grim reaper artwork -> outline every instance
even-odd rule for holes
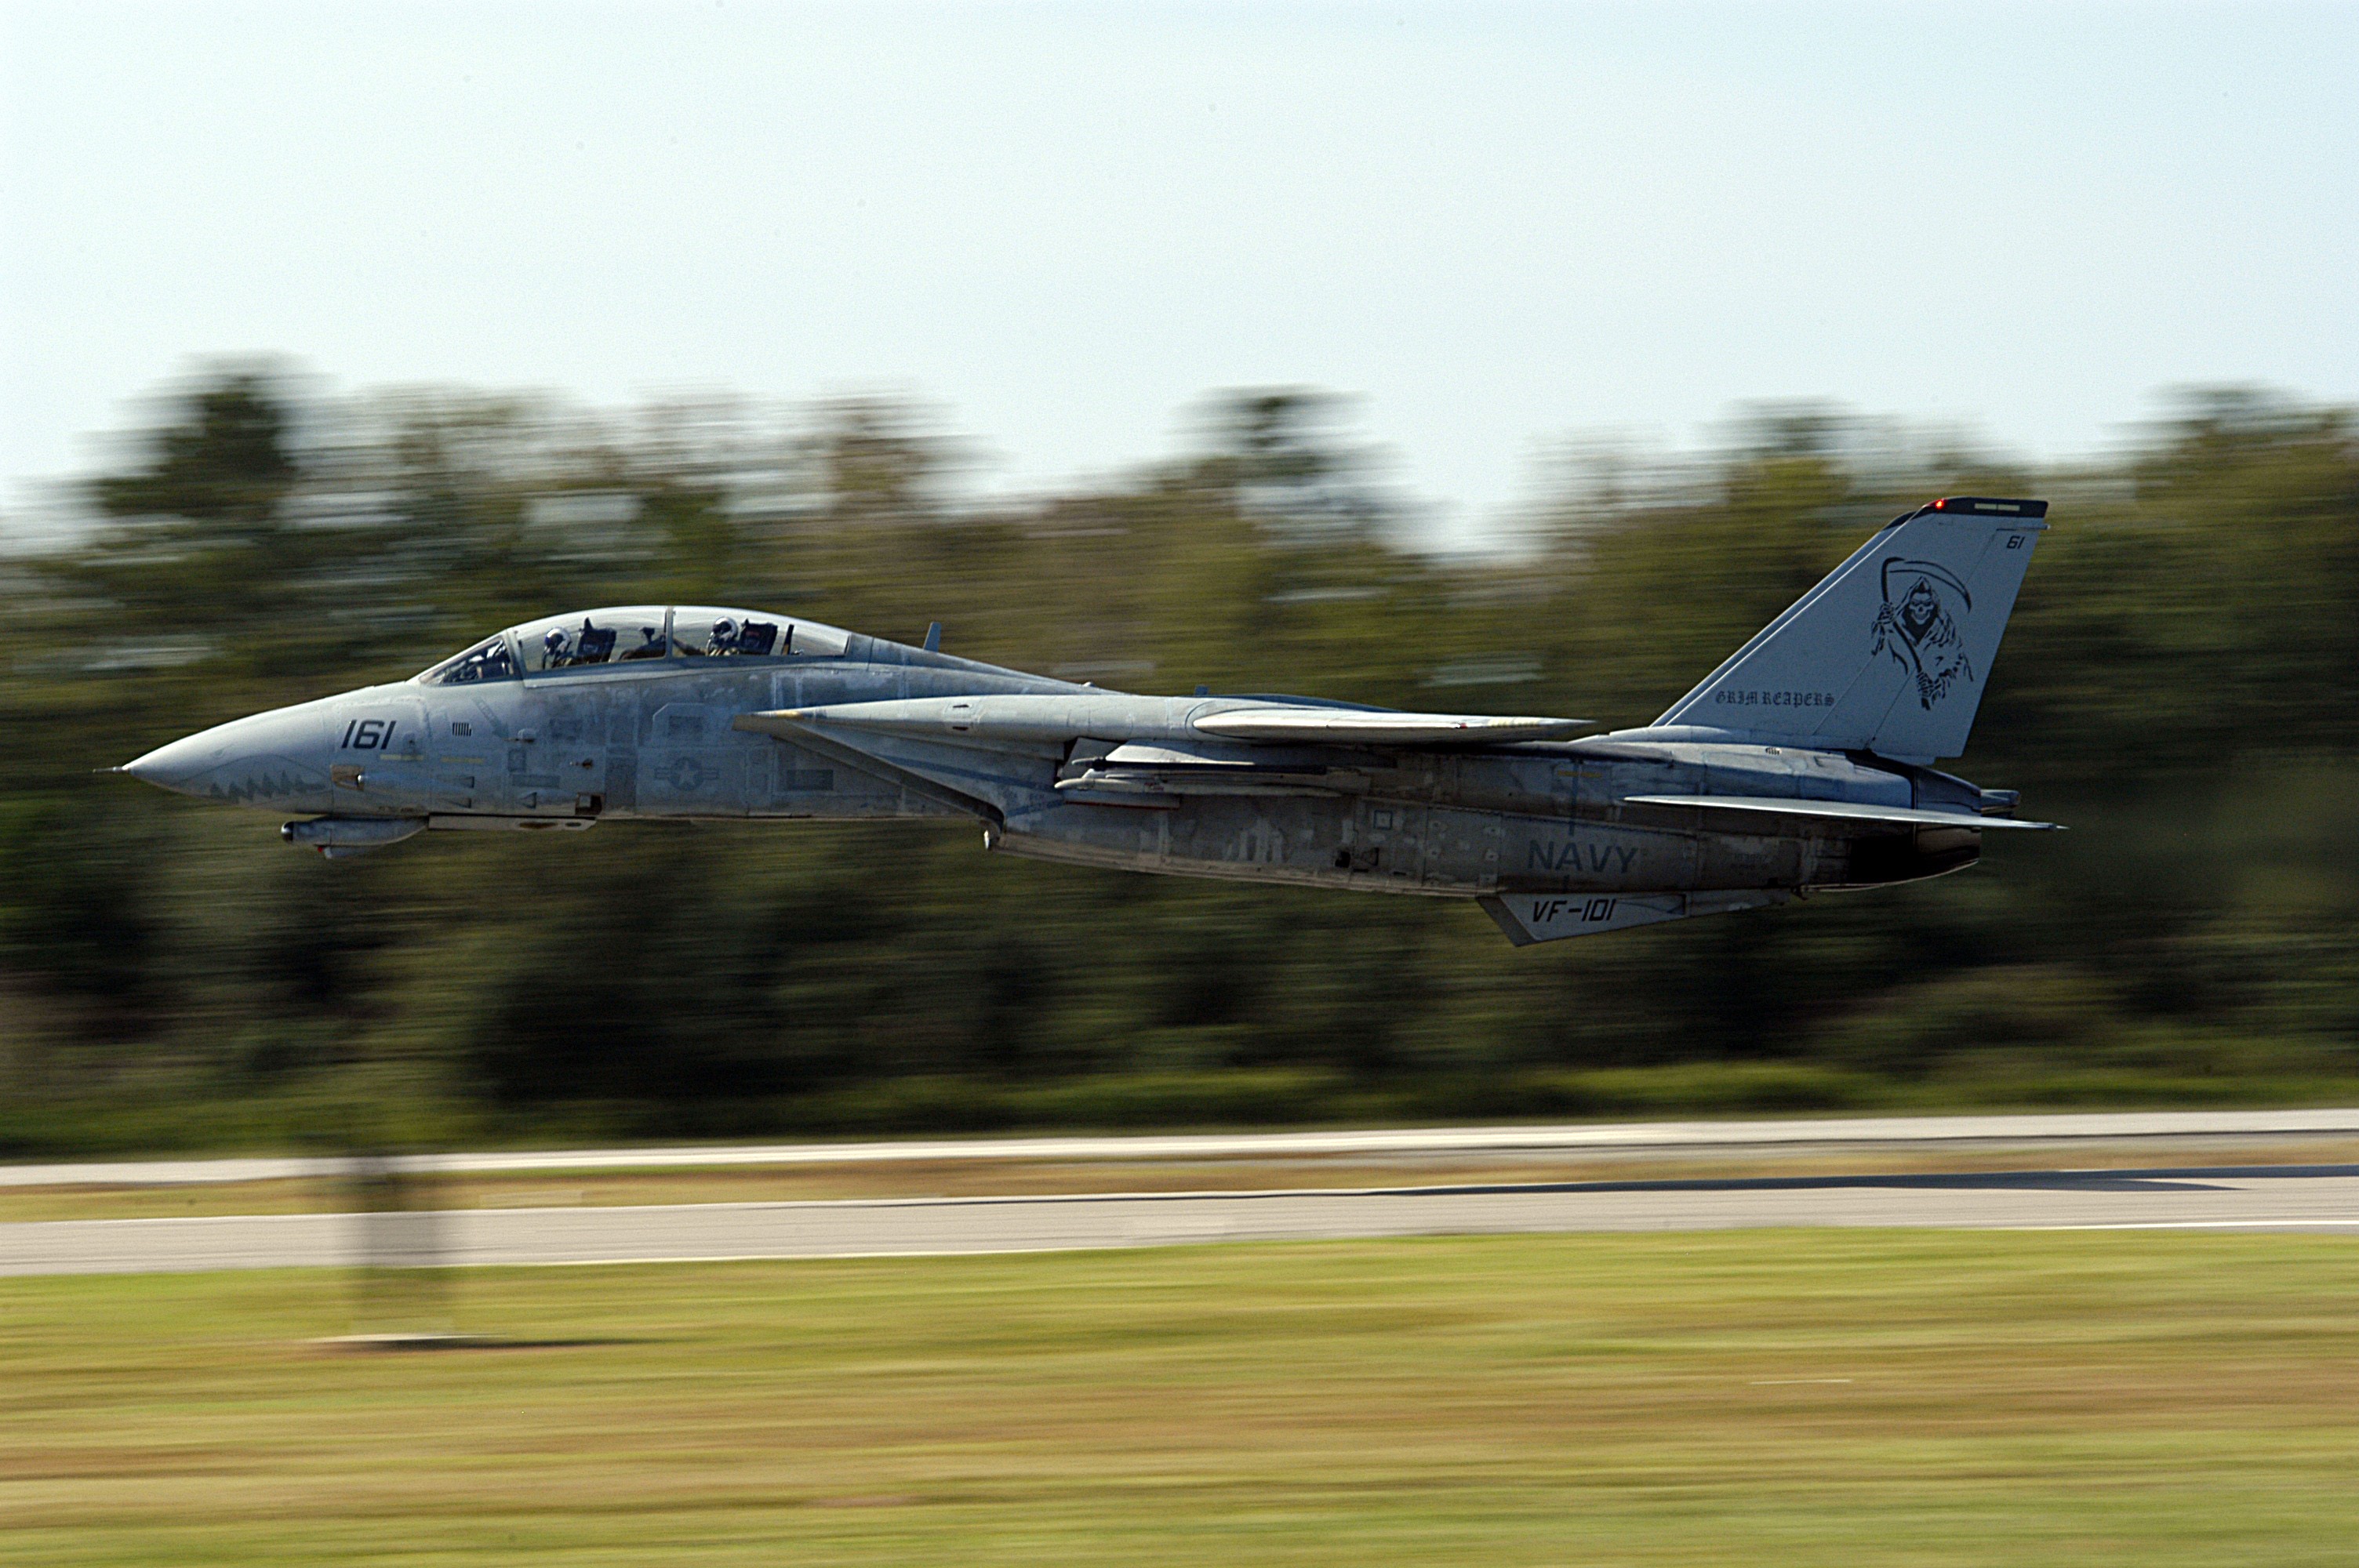
[[[1896,558],[1886,559],[1881,569],[1884,600],[1875,622],[1875,654],[1886,654],[1912,672],[1922,708],[1930,709],[1947,694],[1953,681],[1973,679],[1960,631],[1941,596],[1942,588],[1955,595],[1962,611],[1971,611],[1971,597],[1957,578],[1937,564]],[[1894,589],[1896,576],[1903,582],[1914,579],[1896,606]]]

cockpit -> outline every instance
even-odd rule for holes
[[[846,651],[849,634],[836,628],[766,612],[702,606],[636,606],[573,612],[509,628],[421,673],[418,680],[427,685],[450,685],[552,675],[653,661],[721,658],[770,661],[787,658],[841,657]]]

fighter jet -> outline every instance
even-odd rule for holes
[[[1109,869],[1472,900],[1518,946],[1928,878],[1973,863],[1986,832],[2053,827],[2016,818],[2017,791],[1984,789],[1932,766],[1961,753],[2048,508],[2043,501],[1962,497],[1933,501],[1883,528],[1647,727],[1596,735],[1586,719],[1419,712],[1271,694],[1147,697],[1052,679],[942,653],[938,624],[915,646],[779,614],[679,604],[577,611],[504,630],[414,676],[222,724],[146,753],[122,771],[192,797],[296,813],[280,836],[333,859],[375,850],[424,831],[573,832],[612,820],[962,818],[979,824],[985,849]]]

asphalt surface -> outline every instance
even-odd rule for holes
[[[39,1222],[0,1225],[0,1274],[170,1272],[301,1266],[531,1265],[1012,1252],[1263,1240],[1530,1232],[1700,1230],[1762,1227],[1922,1227],[1990,1228],[2200,1228],[2327,1232],[2359,1237],[2359,1164],[1549,1184],[1241,1193],[839,1201]]]
[[[398,1162],[421,1170],[454,1173],[517,1173],[742,1166],[788,1166],[944,1161],[1113,1161],[1547,1152],[1724,1152],[1808,1147],[1961,1147],[2114,1141],[2359,1135],[2359,1108],[2310,1109],[1985,1115],[1566,1124],[1225,1134],[1004,1138],[440,1153],[409,1157]],[[266,1157],[0,1165],[0,1187],[203,1184],[329,1176],[346,1169],[333,1157]]]

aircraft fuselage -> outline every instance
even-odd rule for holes
[[[1985,829],[2048,827],[2013,820],[2013,793],[1984,790],[1930,766],[1962,741],[2045,509],[2041,503],[1967,499],[1938,502],[1892,523],[1650,727],[1590,737],[1585,720],[1400,711],[1296,697],[1114,693],[905,644],[753,611],[641,605],[578,612],[505,631],[413,677],[237,720],[149,752],[124,771],[189,795],[301,814],[282,834],[332,858],[371,851],[422,830],[575,832],[606,820],[962,818],[981,824],[987,848],[1093,867],[1476,900],[1518,944],[1756,906],[1812,891],[1875,886],[1938,874],[1974,861]]]

